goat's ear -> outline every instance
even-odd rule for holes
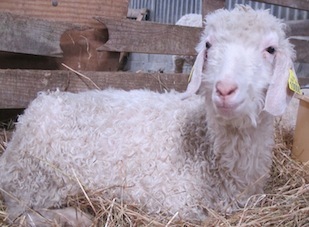
[[[202,72],[203,70],[206,53],[206,49],[204,47],[198,54],[192,69],[190,76],[191,77],[189,83],[185,92],[181,94],[181,98],[184,99],[185,99],[191,96],[197,92],[200,87],[202,79]]]
[[[294,92],[289,89],[288,82],[291,71],[291,69],[295,76],[292,59],[292,54],[290,50],[283,52],[279,52],[275,57],[275,63],[272,78],[266,94],[264,110],[274,116],[279,116],[283,114],[289,102],[294,94]]]

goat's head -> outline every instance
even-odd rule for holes
[[[198,54],[194,67],[192,79],[187,89],[186,95],[197,92],[198,89],[205,94],[207,99],[211,100],[216,114],[225,119],[235,119],[244,115],[249,116],[253,121],[263,110],[275,116],[283,113],[292,94],[287,87],[289,72],[293,67],[292,61],[295,55],[292,47],[285,35],[285,25],[279,20],[265,11],[259,10],[255,11],[248,7],[240,6],[232,11],[223,10],[219,10],[206,17],[206,27],[199,44],[197,48]]]

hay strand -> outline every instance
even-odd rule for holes
[[[91,82],[96,89],[101,90],[100,87],[97,86],[90,78],[83,74],[75,70],[63,63],[62,62],[62,66],[63,66],[69,70],[73,72],[77,75]]]

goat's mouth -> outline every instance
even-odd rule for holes
[[[238,116],[240,112],[240,111],[243,107],[245,101],[243,99],[242,101],[235,103],[225,102],[223,101],[215,103],[215,107],[217,114],[225,118],[233,118]]]

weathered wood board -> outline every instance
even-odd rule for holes
[[[165,25],[147,22],[138,22],[129,20],[99,19],[108,26],[109,32],[104,28],[80,29],[64,32],[66,30],[71,27],[77,28],[77,25],[39,20],[35,20],[31,18],[2,13],[0,16],[0,26],[1,30],[0,37],[4,41],[0,43],[0,50],[31,54],[55,56],[64,50],[64,55],[63,62],[81,70],[102,70],[109,71],[117,69],[117,60],[119,55],[111,53],[99,53],[95,50],[108,40],[108,32],[109,34],[109,41],[99,50],[138,52],[149,53],[172,54],[181,54],[194,55],[196,43],[198,42],[201,31],[201,29],[197,28],[182,27],[170,25]],[[291,36],[309,36],[308,20],[297,22],[288,22],[291,28]],[[308,42],[301,40],[292,40],[296,45],[298,60],[302,62],[309,62],[308,49]],[[112,60],[111,66],[108,66],[107,58]],[[59,44],[61,36],[61,50]],[[31,32],[26,31],[31,29]]]
[[[25,108],[36,97],[38,92],[58,89],[62,91],[76,92],[89,90],[92,89],[97,89],[96,86],[102,89],[111,87],[119,89],[129,90],[134,89],[148,89],[161,92],[168,90],[174,89],[181,92],[185,91],[188,83],[188,74],[174,74],[150,73],[108,72],[81,72],[86,77],[81,77],[70,71],[46,70],[0,70],[0,109],[12,109]],[[309,84],[309,78],[299,78],[300,84],[304,85]]]
[[[25,0],[0,0],[0,11],[10,12],[15,14],[56,21],[67,22],[86,25],[97,24],[97,22],[92,18],[95,16],[103,16],[111,18],[126,18],[127,14],[128,6],[128,0],[86,0],[55,0],[53,1],[59,3],[54,7],[51,0],[33,0],[29,1]]]
[[[41,55],[48,55],[48,51],[45,47],[40,50],[33,50],[28,48],[30,45],[27,40],[24,41],[24,45],[20,46],[21,52],[28,51],[38,55],[20,54],[5,52],[0,52],[0,68],[5,69],[48,69],[52,70],[65,69],[60,65],[63,63],[75,69],[89,71],[117,71],[119,64],[119,53],[115,52],[97,52],[96,49],[107,41],[108,34],[106,28],[89,28],[91,29],[79,30],[69,30],[63,33],[55,43],[58,43],[59,47],[58,48],[63,52],[61,58],[57,57],[47,57]],[[36,47],[36,43],[33,43],[32,47]],[[19,44],[23,44],[22,39]]]
[[[57,22],[53,22],[45,20],[40,20],[33,18],[16,15],[9,13],[5,13],[0,11],[0,36],[1,40],[0,45],[0,51],[4,51],[16,53],[31,54],[35,55],[52,56],[62,56],[62,51],[60,47],[60,39],[63,33],[67,30],[77,28],[79,27],[76,25]]]
[[[309,36],[307,37],[291,38],[290,41],[293,45],[295,45],[296,54],[297,60],[295,61],[302,63],[309,63]]]
[[[39,91],[56,90],[67,91],[72,92],[83,91],[96,88],[93,83],[102,89],[110,87],[119,88],[127,90],[134,89],[140,89],[145,88],[161,92],[165,90],[174,89],[180,91],[185,91],[188,81],[188,75],[184,74],[171,74],[149,73],[139,73],[117,72],[112,73],[108,72],[84,72],[83,74],[89,78],[89,79],[79,76],[70,71],[42,70],[0,70],[0,109],[6,109],[10,108],[14,109],[27,107],[30,101],[34,99]]]
[[[295,36],[308,36],[309,38],[309,20],[297,20],[295,21],[286,21],[286,22],[290,28],[290,35]]]
[[[133,52],[143,53],[162,54],[179,54],[196,55],[195,49],[194,49],[199,40],[202,28],[197,28],[162,24],[145,21],[134,21],[126,19],[115,19],[96,17],[97,20],[101,22],[107,27],[109,35],[109,40],[97,50],[101,51],[106,50],[104,51]]]
[[[102,46],[97,51],[114,51],[123,52],[121,51],[142,53],[163,54],[192,55],[196,55],[195,47],[199,40],[203,28],[198,28],[161,24],[144,21],[135,21],[124,19],[96,18],[107,27],[109,34],[109,40]],[[295,47],[298,61],[309,63],[309,57],[307,49],[308,47],[308,42],[301,40],[294,40],[293,38],[292,42],[297,45]],[[307,23],[303,23],[300,25],[296,23],[290,23],[291,31],[291,37],[295,34],[305,34],[309,35],[308,27]]]
[[[203,18],[208,14],[214,11],[215,10],[222,8],[226,7],[225,6],[225,0],[202,0],[202,12]]]
[[[20,48],[17,50],[11,49],[7,42],[2,42],[4,51],[41,55],[55,56],[63,50],[63,59],[46,58],[42,59],[36,57],[23,55],[15,55],[11,53],[0,53],[0,68],[41,68],[45,65],[45,69],[61,69],[61,62],[80,70],[90,70],[94,71],[98,70],[111,71],[118,70],[119,53],[111,52],[101,52],[99,53],[95,50],[106,41],[108,33],[104,26],[93,18],[95,16],[106,16],[110,18],[126,18],[128,9],[128,0],[103,0],[99,1],[93,0],[86,1],[82,0],[54,0],[53,2],[58,2],[57,6],[54,6],[50,0],[43,1],[39,0],[26,1],[22,0],[0,0],[0,12],[8,12],[19,15],[19,17],[26,16],[33,18],[26,21],[28,25],[30,22],[37,23],[39,27],[30,25],[20,30],[11,46],[14,45]],[[92,28],[85,31],[79,29],[66,32],[62,34],[60,29],[61,25],[66,23],[70,24],[74,23],[80,26],[87,26]],[[43,26],[42,19],[47,20],[49,24],[53,24],[52,33],[45,40],[43,32],[47,30],[49,26]],[[46,41],[43,48],[32,48],[39,45],[42,38]],[[48,49],[48,45],[57,46],[57,50],[52,50]],[[51,36],[58,37],[62,35],[58,40],[50,40]],[[12,30],[16,24],[11,26],[5,25]],[[0,35],[1,39],[3,35],[3,29],[1,29]],[[32,37],[30,41],[26,39],[28,36]],[[15,39],[23,41],[22,45]],[[10,64],[8,60],[15,61]],[[32,26],[32,30],[28,28]]]
[[[107,31],[102,23],[96,23],[101,26],[85,31],[76,30],[67,32],[61,37],[61,47],[64,51],[64,55],[62,62],[80,70],[89,70],[94,71],[98,70],[109,71],[117,70],[119,54],[108,52],[105,51],[128,52],[135,52],[161,54],[176,54],[195,55],[195,47],[199,39],[201,29],[197,28],[180,27],[171,25],[165,25],[147,22],[139,22],[122,19],[100,18],[99,20],[108,26],[109,31]],[[58,40],[50,38],[53,37],[59,37],[63,27],[63,23],[58,22],[44,21],[32,19],[28,20],[19,16],[16,16],[9,20],[13,23],[2,30],[1,40],[14,40],[8,37],[3,39],[3,34],[18,39],[20,42],[1,42],[0,49],[22,53],[42,55],[55,55],[62,51],[57,46]],[[296,45],[298,60],[302,62],[309,62],[308,51],[308,42],[301,40],[292,40]],[[308,36],[308,21],[302,21],[298,23],[291,22],[292,32],[292,36],[304,34]],[[224,0],[216,1],[216,2],[204,0],[204,5],[208,2],[208,10],[224,5]],[[12,30],[21,32],[15,35],[10,33]],[[99,53],[95,50],[101,46],[100,50],[107,50]],[[6,25],[5,20],[2,20],[2,27]],[[6,56],[0,62],[7,62]],[[18,29],[24,24],[29,25]],[[51,51],[48,45],[54,47]],[[51,68],[51,65],[46,65],[46,68]],[[58,63],[58,67],[53,69],[61,69]],[[0,5],[5,3],[7,1],[2,1]],[[34,6],[33,2],[25,4],[29,4]],[[109,41],[102,46],[108,39],[109,34]],[[4,67],[8,64],[1,63]],[[39,41],[43,40],[44,45]],[[15,50],[11,47],[15,45]],[[59,60],[54,60],[53,64]],[[34,63],[29,61],[29,65]],[[58,7],[61,5],[59,1]],[[20,19],[20,23],[16,22]],[[27,40],[28,35],[30,40]],[[10,31],[5,33],[4,31]]]
[[[118,69],[119,63],[119,53],[111,52],[98,52],[95,50],[108,40],[108,30],[103,26],[95,28],[91,28],[87,26],[82,26],[70,23],[66,23],[35,19],[31,17],[15,15],[10,13],[4,13],[0,11],[0,37],[2,41],[0,45],[0,68],[12,68],[53,69],[61,69],[61,63],[64,63],[76,69],[91,71],[114,71]],[[34,55],[42,56],[63,57],[61,58],[40,58]]]

